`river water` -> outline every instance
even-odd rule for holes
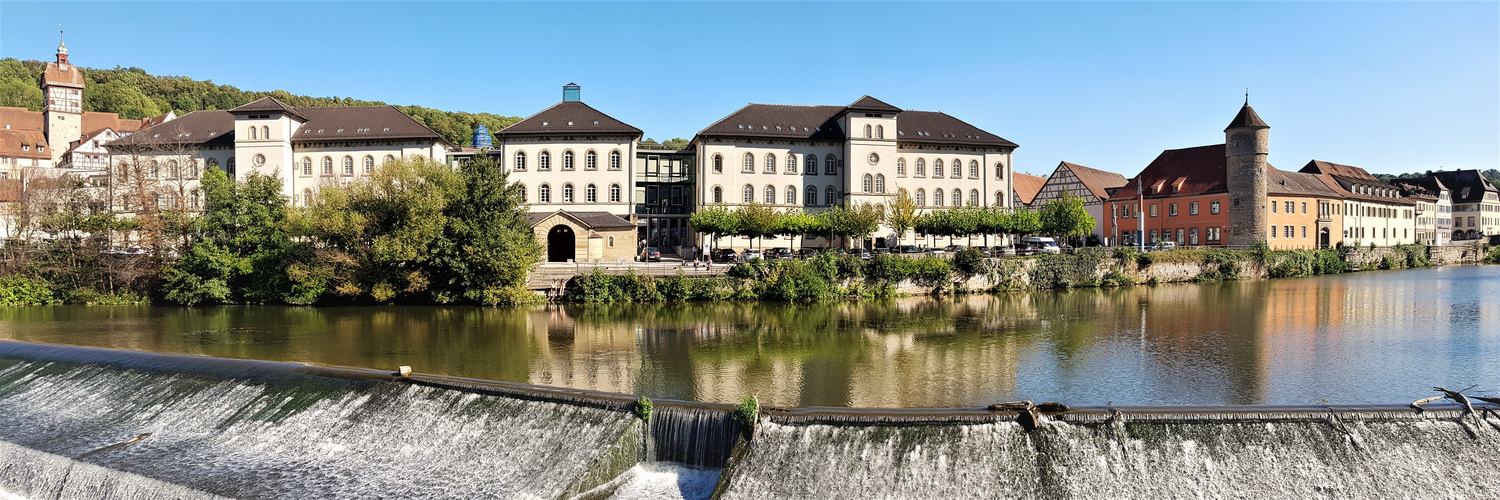
[[[461,307],[323,307],[242,306],[197,308],[134,306],[0,308],[0,339],[186,354],[391,369],[407,364],[419,372],[638,394],[653,397],[730,403],[752,393],[772,406],[936,407],[973,406],[1020,399],[1058,401],[1078,405],[1215,405],[1404,404],[1433,394],[1431,386],[1478,387],[1472,393],[1500,393],[1500,266],[1464,266],[1306,278],[932,298],[811,304],[711,303],[501,308]]]

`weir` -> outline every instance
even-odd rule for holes
[[[657,400],[649,423],[631,414],[634,396],[419,374],[405,380],[383,371],[0,342],[0,493],[32,498],[532,497],[537,498],[895,498],[1272,496],[1325,497],[1462,496],[1500,482],[1500,417],[1478,405],[1479,415],[1463,415],[1451,404],[1432,403],[1424,413],[1393,407],[1076,408],[1064,413],[1044,413],[1035,431],[1021,427],[1014,413],[977,408],[903,409],[806,408],[766,409],[752,437],[731,417],[732,405]]]

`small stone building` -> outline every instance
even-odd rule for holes
[[[637,244],[637,225],[611,213],[595,211],[579,212],[558,210],[554,212],[529,213],[528,218],[538,240],[545,248],[546,262],[610,262],[635,260]]]

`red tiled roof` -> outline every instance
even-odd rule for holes
[[[0,107],[0,130],[29,130],[42,131],[44,128],[44,120],[41,112],[33,111],[20,107]]]
[[[0,156],[15,158],[40,159],[51,159],[51,153],[45,150],[47,144],[45,136],[41,131],[33,130],[13,130],[0,130]]]
[[[60,65],[55,62],[48,62],[44,71],[44,81],[48,84],[84,87],[84,80],[81,68],[71,64],[65,65]]]
[[[1143,191],[1145,198],[1160,198],[1172,196],[1193,196],[1222,193],[1227,193],[1225,144],[1217,144],[1197,147],[1164,151],[1133,179],[1129,179],[1125,185],[1109,198],[1110,202],[1137,199],[1137,182],[1147,187]],[[1156,193],[1150,188],[1160,182],[1164,187],[1161,193]],[[1173,194],[1169,186],[1176,184],[1181,179],[1181,188]]]
[[[1015,195],[1020,198],[1021,202],[1029,205],[1040,191],[1047,180],[1047,178],[1020,173],[1014,173],[1012,177],[1012,186]]]
[[[1084,184],[1097,199],[1104,200],[1109,198],[1108,190],[1124,186],[1128,181],[1124,176],[1116,173],[1104,171],[1064,161],[1061,166],[1068,168],[1079,181]]]

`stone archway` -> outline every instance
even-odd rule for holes
[[[547,253],[549,262],[566,262],[576,257],[576,235],[572,228],[566,225],[559,224],[549,230],[547,238]]]
[[[1320,249],[1325,249],[1330,247],[1330,241],[1331,237],[1330,233],[1330,229],[1326,228],[1322,228],[1319,232],[1319,236],[1318,245]]]

